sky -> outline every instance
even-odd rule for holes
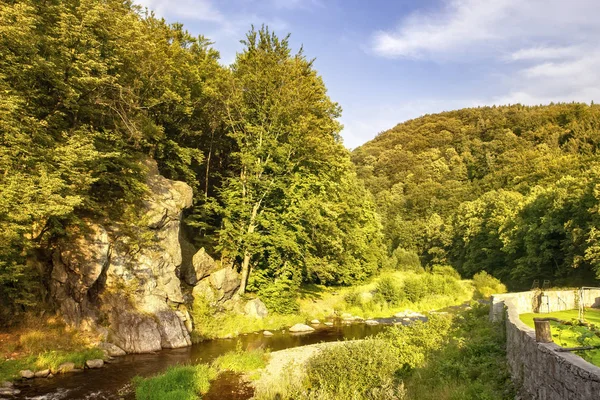
[[[209,37],[221,54],[221,63],[229,65],[243,47],[239,42],[252,25],[265,24],[280,37],[290,33],[293,49],[303,46],[307,57],[316,59],[315,67],[324,80],[331,98],[342,106],[343,142],[351,150],[399,123],[425,114],[481,105],[524,104],[546,104],[552,102],[598,102],[600,98],[600,25],[597,21],[600,10],[600,0],[136,0],[170,22],[182,22],[190,33]]]

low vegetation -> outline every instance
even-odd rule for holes
[[[137,400],[197,400],[201,395],[207,393],[210,387],[210,382],[216,378],[217,372],[213,367],[204,364],[189,366],[180,366],[170,367],[165,373],[146,379],[138,378],[134,379],[135,393]]]
[[[529,313],[520,315],[520,319],[531,328],[535,328],[533,318],[553,317],[565,322],[565,323],[550,321],[553,341],[558,345],[564,347],[577,347],[600,346],[600,310],[589,308],[585,310],[583,323],[579,321],[579,310],[571,310],[555,312],[544,314]],[[574,352],[591,363],[600,366],[600,348]]]
[[[28,314],[23,317],[20,326],[0,335],[0,381],[11,380],[17,377],[20,370],[28,369],[34,371],[49,369],[54,370],[61,364],[67,362],[73,362],[77,368],[83,368],[86,360],[103,358],[104,354],[102,350],[95,348],[92,344],[96,338],[68,327],[56,317],[42,318]]]
[[[269,386],[262,385],[257,387],[269,389],[256,392],[256,398],[261,400],[284,399],[368,399],[372,400],[397,399],[431,400],[436,399],[460,400],[467,399],[492,399],[497,400],[514,398],[506,363],[504,334],[501,327],[488,321],[489,307],[474,302],[471,308],[454,315],[431,315],[428,322],[404,327],[394,327],[372,339],[327,348],[311,358],[304,367],[301,376],[292,383],[284,379]],[[291,371],[283,375],[293,375]]]
[[[211,364],[183,365],[169,367],[166,372],[147,378],[136,377],[133,381],[136,400],[196,400],[209,391],[211,382],[216,379],[221,372],[229,371],[240,373],[249,373],[265,367],[269,356],[264,350],[243,351],[239,347],[235,351],[229,352],[215,359]]]

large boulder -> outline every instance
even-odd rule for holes
[[[210,255],[206,253],[205,249],[201,247],[193,256],[190,263],[186,267],[185,269],[182,268],[182,275],[185,281],[190,285],[196,285],[199,281],[208,276],[213,272],[217,270],[218,266],[214,259]]]
[[[113,316],[111,323],[111,333],[109,338],[114,344],[128,353],[146,353],[161,350],[162,339],[157,322],[150,316],[138,313],[124,311]]]
[[[264,318],[268,315],[268,311],[264,303],[260,299],[256,298],[247,302],[244,308],[244,314],[251,317],[260,318]]]
[[[238,272],[232,267],[225,267],[211,274],[208,278],[212,286],[216,291],[216,300],[221,301],[229,299],[237,292],[241,284],[241,278]]]
[[[149,161],[145,163],[148,170],[147,181],[149,194],[143,201],[143,215],[133,224],[122,225],[113,221],[101,222],[87,221],[86,225],[71,229],[69,239],[59,243],[53,255],[50,287],[52,296],[67,322],[80,328],[104,329],[99,322],[108,321],[108,335],[112,342],[128,353],[136,353],[191,345],[189,330],[175,311],[185,302],[179,276],[182,263],[182,252],[180,243],[182,211],[192,205],[193,191],[187,184],[170,180],[160,176],[155,162]],[[205,274],[206,262],[199,255],[198,260],[200,275]]]

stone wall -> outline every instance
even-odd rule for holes
[[[566,352],[557,352],[558,346],[553,343],[537,343],[535,339],[535,331],[520,320],[519,314],[533,312],[535,292],[523,292],[492,296],[491,320],[498,320],[505,316],[507,339],[507,357],[513,381],[520,390],[521,399],[548,400],[588,400],[600,398],[600,369],[584,360],[579,356]],[[549,295],[550,311],[555,311],[576,308],[576,297],[574,291],[553,291],[544,293]],[[583,300],[585,306],[596,305],[600,296],[600,291],[588,291]],[[545,314],[541,313],[540,318]]]

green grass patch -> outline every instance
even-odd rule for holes
[[[578,325],[577,323],[579,316],[578,310],[567,310],[545,314],[528,313],[520,315],[520,320],[533,329],[535,327],[533,319],[550,317],[557,318],[564,321],[570,321],[574,325],[565,325],[552,321],[550,322],[553,341],[560,346],[565,347],[600,346],[600,338],[589,327]],[[575,353],[596,366],[600,366],[600,349],[580,351]],[[585,322],[593,324],[594,328],[600,328],[600,310],[589,308],[585,310],[584,316]]]
[[[149,378],[135,378],[133,382],[135,389],[136,400],[197,400],[203,394],[207,393],[210,387],[210,382],[216,378],[217,372],[215,368],[205,364],[198,364],[200,365],[175,366],[168,369],[165,373]]]
[[[265,367],[269,358],[268,353],[261,349],[246,351],[242,351],[240,348],[235,351],[229,352],[217,358],[213,363],[214,367],[220,371],[228,371],[240,373],[244,373],[254,371]]]
[[[61,363],[73,362],[77,368],[83,368],[87,360],[104,358],[104,354],[102,350],[94,348],[77,351],[46,351],[42,353],[12,360],[12,359],[0,361],[0,381],[9,381],[18,378],[20,371],[28,369],[34,371],[38,371],[46,369],[55,370]]]

